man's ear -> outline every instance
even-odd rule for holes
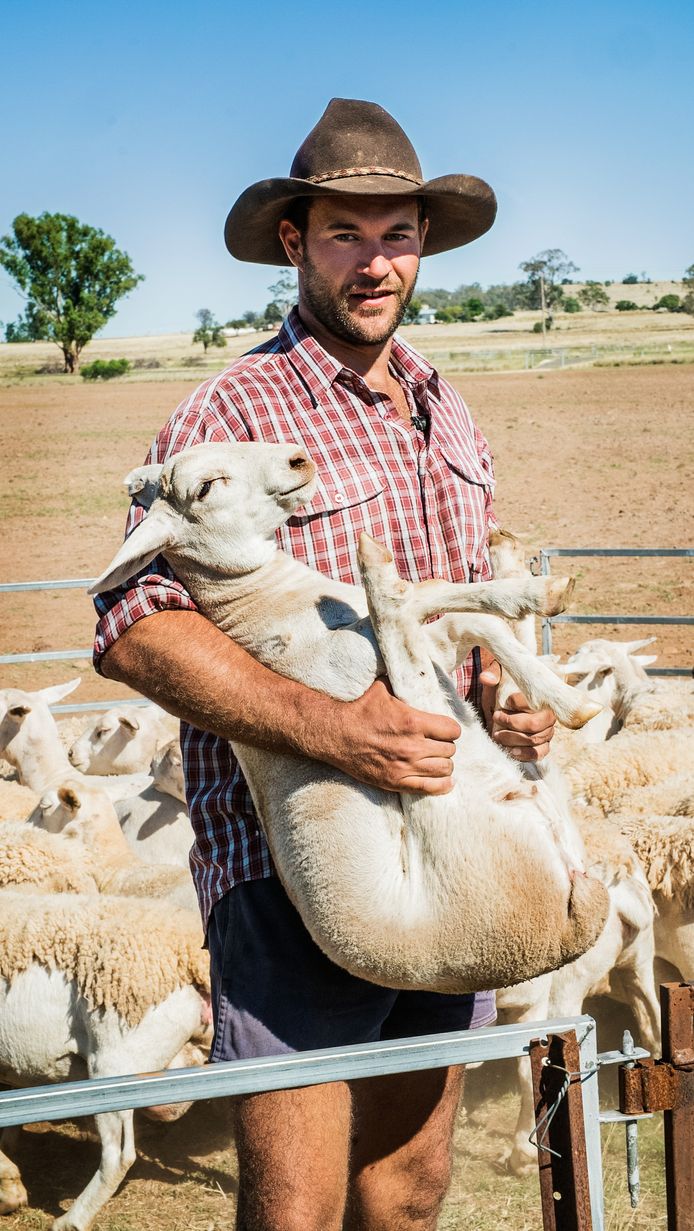
[[[278,232],[280,240],[290,261],[298,270],[302,270],[303,260],[303,240],[299,229],[287,218],[280,220]]]

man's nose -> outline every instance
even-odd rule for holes
[[[389,275],[392,269],[392,264],[384,255],[381,251],[374,251],[363,262],[359,268],[359,272],[374,279],[381,280]]]

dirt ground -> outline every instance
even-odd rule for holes
[[[694,540],[694,509],[692,415],[693,367],[674,366],[453,376],[492,445],[498,470],[497,510],[501,523],[521,536],[531,556],[541,547],[686,547]],[[4,481],[0,503],[5,529],[0,550],[0,581],[90,578],[107,563],[121,536],[128,504],[121,485],[123,475],[142,460],[155,430],[193,386],[173,383],[65,387],[57,377],[51,386],[21,385],[0,390],[0,421],[4,450]],[[553,564],[553,571],[574,571],[579,580],[574,611],[673,615],[688,614],[687,589],[692,561],[644,559],[607,561],[581,558]],[[91,643],[94,621],[91,603],[82,589],[0,595],[0,653],[14,653],[58,649],[87,649]],[[591,635],[656,636],[661,666],[692,665],[690,628],[683,626],[612,628],[565,626],[555,631],[555,648],[564,650]],[[82,673],[83,682],[75,701],[121,696],[125,691],[94,676],[88,661],[4,666],[3,684],[34,688]]]

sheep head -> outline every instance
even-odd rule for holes
[[[276,550],[275,531],[299,508],[309,500],[314,492],[316,467],[303,450],[292,444],[251,443],[203,444],[182,452],[162,465],[157,480],[157,494],[146,517],[133,530],[108,567],[88,591],[95,594],[122,584],[161,553],[175,570],[186,563],[203,567],[206,572],[232,576],[251,572],[268,562]],[[137,470],[127,476],[130,489],[137,485]],[[151,466],[145,468],[147,484],[154,482]]]

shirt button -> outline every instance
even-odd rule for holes
[[[344,494],[340,492],[337,492],[334,497],[336,504],[343,504],[345,500]]]

